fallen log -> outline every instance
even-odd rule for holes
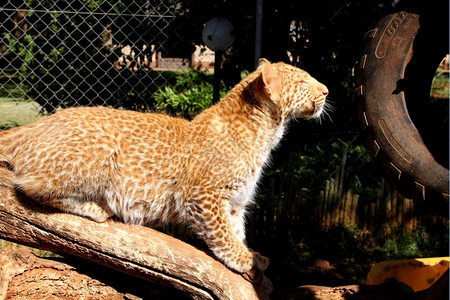
[[[206,252],[152,229],[141,226],[129,225],[113,220],[109,220],[103,223],[97,223],[85,218],[57,211],[26,198],[15,191],[11,182],[13,174],[8,168],[5,159],[0,154],[0,238],[24,245],[40,249],[77,256],[169,289],[174,289],[194,299],[269,299],[262,285],[253,285],[238,274],[230,270]]]
[[[0,250],[0,299],[16,300],[67,299],[105,299],[112,300],[127,299],[131,300],[146,299],[155,299],[174,300],[185,299],[184,295],[176,291],[169,291],[151,283],[99,265],[92,262],[71,256],[51,258],[41,258],[32,253],[29,248],[10,243]],[[44,252],[32,250],[38,254]]]

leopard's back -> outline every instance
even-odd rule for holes
[[[145,114],[128,111],[115,110],[103,107],[92,108],[71,108],[56,113],[43,119],[20,135],[20,145],[6,155],[10,157],[15,174],[15,182],[18,188],[32,198],[47,204],[53,200],[68,199],[81,202],[89,200],[109,206],[113,213],[129,222],[142,223],[146,220],[156,219],[160,216],[149,215],[150,211],[155,211],[155,206],[164,207],[162,198],[167,195],[168,186],[179,170],[177,150],[182,140],[184,128],[188,121],[159,114]],[[145,205],[137,203],[131,201],[135,199],[148,199]],[[140,209],[143,214],[135,214]],[[149,202],[153,208],[147,208]]]

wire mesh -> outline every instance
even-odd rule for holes
[[[71,106],[102,105],[129,109],[150,111],[154,109],[153,94],[161,87],[172,82],[175,72],[191,69],[213,70],[214,53],[201,44],[201,29],[210,16],[197,16],[188,1],[169,1],[135,0],[126,2],[101,0],[93,1],[21,1],[7,0],[0,8],[0,104],[4,109],[0,112],[1,128],[6,128],[31,122],[38,118],[40,113],[51,113],[58,109]]]

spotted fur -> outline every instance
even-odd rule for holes
[[[246,272],[255,267],[264,272],[268,265],[268,259],[246,247],[244,224],[246,208],[252,201],[263,166],[267,163],[270,151],[278,144],[290,119],[301,117],[319,117],[329,90],[304,71],[283,63],[271,64],[263,60],[260,67],[232,89],[222,101],[201,113],[191,121],[159,114],[149,114],[99,107],[92,108],[82,107],[65,109],[29,125],[5,131],[0,133],[0,152],[8,158],[15,174],[15,184],[18,190],[35,200],[67,212],[85,216],[100,223],[114,215],[128,223],[154,226],[168,222],[186,222],[204,240],[216,256],[228,267],[238,272]]]

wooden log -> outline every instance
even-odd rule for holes
[[[397,220],[397,214],[398,210],[397,203],[398,197],[397,199],[398,194],[396,190],[393,190],[392,186],[391,188],[390,186],[391,192],[391,197],[392,217],[392,221],[393,223],[398,225]]]
[[[341,220],[343,224],[347,224],[351,225],[351,205],[353,192],[352,188],[348,188],[347,192],[345,194],[345,199],[342,217],[342,220]]]
[[[379,223],[380,222],[384,221],[382,214],[381,200],[383,195],[383,190],[381,185],[377,193],[375,204],[376,202],[376,207],[375,209],[378,215],[377,219],[378,219]]]
[[[325,199],[325,195],[324,191],[320,191],[319,196],[319,200],[314,209],[314,214],[312,217],[312,219],[309,224],[313,224],[313,221],[317,221],[320,226],[322,226],[323,214],[323,208]]]
[[[340,166],[337,166],[334,180],[333,185],[332,200],[334,204],[337,200],[339,191],[340,175],[341,174],[340,170],[341,170]],[[333,208],[334,210],[334,207]]]
[[[357,223],[357,211],[358,207],[359,195],[358,194],[354,194],[352,197],[351,210],[351,223],[352,225],[356,225]]]
[[[333,183],[331,203],[330,220],[329,228],[336,226],[338,221],[337,218],[339,211],[339,199],[338,199],[340,176],[340,166],[336,166],[336,173],[334,181],[332,181]]]
[[[393,212],[392,195],[390,188],[388,187],[384,181],[384,179],[382,179],[382,182],[381,187],[385,187],[384,188],[386,192],[384,198],[385,196],[385,202],[386,210],[385,214],[386,216],[386,220],[388,223],[392,223],[393,221]]]
[[[397,224],[399,225],[403,225],[404,215],[404,203],[405,203],[404,199],[405,199],[403,195],[402,195],[397,192]]]
[[[74,255],[111,268],[130,275],[170,289],[174,289],[194,299],[268,299],[265,288],[260,284],[253,285],[239,274],[230,270],[206,252],[152,229],[141,226],[129,225],[113,220],[109,220],[103,223],[97,223],[85,218],[60,212],[23,197],[15,192],[11,180],[13,175],[11,171],[0,167],[0,238],[36,248]],[[8,165],[3,162],[2,166]]]
[[[340,172],[338,186],[338,191],[337,196],[340,201],[342,199],[344,194],[344,190],[345,172],[346,163],[348,154],[347,150],[344,150],[342,156],[340,168]]]
[[[364,229],[362,230],[367,230],[368,226],[368,220],[369,208],[367,204],[365,205],[364,206],[363,214],[364,218],[362,227]]]
[[[331,183],[328,179],[326,182],[325,189],[325,193],[322,210],[323,208],[323,210],[321,222],[321,228],[324,229],[328,228],[329,212],[330,193],[331,187],[330,189]]]
[[[406,222],[405,226],[410,233],[413,229],[413,200],[411,199],[406,199]]]
[[[375,224],[376,220],[376,203],[370,203],[369,209],[370,209],[369,225],[369,229],[372,230],[373,230],[376,223]]]
[[[73,257],[57,258],[52,259],[39,257],[30,252],[27,247],[22,246],[18,248],[6,247],[0,249],[0,299],[17,300],[25,299],[30,300],[53,299],[134,299],[186,299],[185,295],[175,291],[171,291],[145,281],[88,261]]]
[[[326,207],[327,214],[326,217],[326,228],[330,228],[333,226],[334,208],[334,200],[333,202],[335,190],[335,180],[334,178],[330,178],[329,182],[329,192]]]

